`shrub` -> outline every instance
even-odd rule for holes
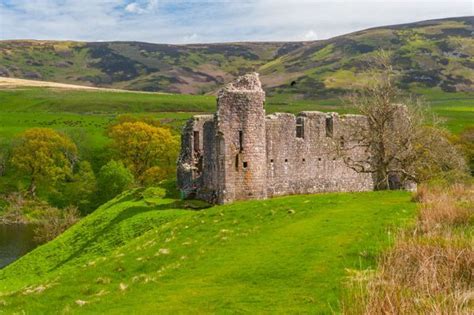
[[[113,198],[119,194],[132,186],[134,182],[134,178],[131,172],[126,168],[122,162],[118,161],[111,160],[105,165],[101,168],[97,178],[97,182],[99,189],[99,197],[101,202],[107,201]]]
[[[163,180],[166,179],[167,175],[166,171],[162,168],[157,166],[154,166],[145,171],[141,177],[140,178],[140,182],[141,182],[143,186],[147,187],[148,186],[152,186],[157,184]]]
[[[54,207],[50,207],[43,210],[39,218],[39,223],[34,231],[35,236],[35,240],[39,243],[45,243],[52,240],[62,233],[67,229],[74,224],[79,220],[80,214],[76,207],[68,207],[62,210]]]
[[[50,192],[48,200],[54,205],[58,207],[63,208],[70,205],[75,206],[83,213],[87,213],[95,207],[94,199],[97,191],[97,184],[95,175],[89,162],[85,161],[81,161],[78,166],[77,172],[73,174],[67,182],[62,182],[56,186],[54,191]]]

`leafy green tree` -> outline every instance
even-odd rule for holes
[[[97,182],[99,190],[99,197],[101,202],[105,202],[113,198],[119,194],[132,186],[134,182],[134,178],[132,173],[126,168],[122,162],[118,161],[111,160],[105,165],[101,168],[97,178]]]
[[[68,181],[62,182],[55,187],[55,191],[50,194],[50,202],[54,205],[58,207],[64,208],[68,206],[73,206],[78,208],[81,213],[86,213],[91,211],[96,206],[95,199],[97,188],[97,184],[95,175],[92,169],[91,164],[87,161],[83,161],[79,163],[76,173],[74,173]]]
[[[46,128],[33,128],[27,130],[20,135],[16,144],[13,149],[11,161],[13,166],[25,175],[29,176],[30,180],[28,191],[30,195],[35,196],[36,194],[37,183],[40,181],[48,182],[48,184],[54,184],[59,180],[63,179],[72,174],[74,164],[77,158],[77,149],[74,143],[66,136],[52,129]]]
[[[113,141],[113,147],[117,152],[119,157],[135,176],[136,179],[143,183],[143,176],[147,170],[155,166],[163,167],[165,170],[173,166],[177,156],[179,140],[173,135],[169,129],[150,125],[144,122],[139,121],[137,122],[125,122],[112,126],[109,130],[108,135]]]

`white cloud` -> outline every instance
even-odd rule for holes
[[[300,38],[304,41],[308,41],[317,40],[318,38],[317,34],[314,30],[310,30],[303,34],[304,35]]]
[[[141,4],[137,2],[132,2],[125,6],[125,11],[129,12],[130,13],[139,14],[150,13],[154,11],[158,8],[158,1],[156,0],[150,0],[143,3]]]
[[[138,3],[134,2],[129,4],[125,7],[125,11],[132,13],[140,14],[145,12],[145,10],[140,7]]]
[[[197,43],[199,37],[197,33],[191,33],[193,34],[186,35],[183,37],[182,38],[182,42],[189,43]]]
[[[344,0],[291,0],[113,0],[0,0],[0,39],[19,39],[24,38],[47,39],[67,39],[92,41],[100,39],[109,40],[129,40],[172,43],[203,42],[278,40],[306,40],[323,39],[370,27],[411,22],[422,20],[455,16],[466,16],[474,14],[471,0]]]

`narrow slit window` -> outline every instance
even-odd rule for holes
[[[238,171],[239,169],[239,155],[236,155],[235,160],[235,170]]]
[[[326,119],[326,137],[333,137],[333,117],[331,116],[327,116]]]
[[[298,117],[296,121],[296,137],[299,138],[304,138],[304,119],[302,117]]]
[[[200,137],[199,131],[194,131],[193,134],[193,143],[194,151],[196,152],[200,150],[200,142],[199,135]]]
[[[242,152],[243,150],[243,131],[241,130],[239,130],[239,152]]]
[[[243,167],[245,170],[248,166],[248,162],[243,162]]]

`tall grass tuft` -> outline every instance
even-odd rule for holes
[[[435,188],[421,187],[415,197],[420,203],[420,211],[416,225],[399,233],[393,247],[380,259],[377,269],[373,272],[365,271],[350,275],[348,282],[348,292],[342,303],[344,314],[474,314],[474,248],[473,237],[474,192],[472,186],[455,185],[447,188]]]

